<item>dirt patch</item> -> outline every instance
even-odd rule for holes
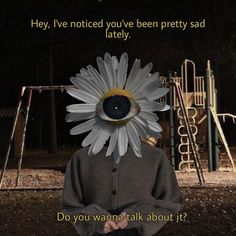
[[[65,167],[60,170],[46,169],[22,169],[20,173],[19,185],[17,187],[16,185],[17,169],[8,169],[6,172],[2,187],[2,189],[60,189],[63,187],[64,175]],[[227,171],[219,171],[209,172],[205,171],[204,175],[206,183],[202,185],[205,187],[217,187],[236,186],[236,173]],[[183,173],[176,170],[176,174],[178,182],[181,187],[199,187],[199,181],[196,172],[187,172]]]
[[[21,169],[18,189],[23,189],[27,188],[34,189],[59,189],[63,187],[64,174],[67,164],[73,154],[77,148],[67,148],[60,148],[57,153],[53,154],[48,154],[47,150],[29,150],[24,154],[22,169]],[[208,172],[206,167],[207,163],[206,159],[202,160],[206,184],[203,185],[207,187],[222,186],[222,187],[229,186],[236,186],[236,173],[234,173],[226,166],[230,164],[226,161],[226,157],[224,157],[225,164],[221,167],[222,171],[218,171]],[[15,189],[16,180],[17,172],[17,160],[10,159],[7,171],[6,171],[2,187],[2,189]],[[184,172],[176,171],[176,175],[180,186],[184,187],[188,187],[199,186],[199,183],[196,171],[188,172]],[[236,163],[236,149],[232,149],[232,154]]]
[[[29,236],[54,235],[63,236],[78,235],[70,223],[57,221],[57,216],[64,177],[65,168],[74,150],[68,150],[52,155],[48,155],[46,151],[36,152],[28,152],[23,161],[23,169],[21,170],[19,186],[15,188],[17,170],[16,167],[16,161],[12,160],[9,164],[0,193],[0,235],[9,236],[16,235]],[[216,236],[221,235],[236,235],[236,173],[225,171],[208,172],[204,171],[206,183],[200,187],[196,172],[189,172],[184,173],[176,171],[177,178],[185,199],[185,208],[182,213],[187,214],[185,222],[173,222],[169,223],[159,232],[158,236],[173,235],[197,236],[212,235]]]
[[[64,173],[63,172],[49,169],[23,169],[20,173],[19,184],[20,185],[16,186],[17,171],[16,169],[10,169],[6,171],[4,180],[2,185],[2,189],[61,189],[63,186],[64,177]]]
[[[0,235],[9,236],[17,235],[26,236],[36,236],[45,235],[49,236],[54,235],[68,236],[77,235],[73,227],[70,223],[62,221],[63,222],[57,222],[57,213],[59,210],[59,206],[61,190],[49,190],[39,191],[25,190],[23,191],[16,190],[12,191],[0,191],[0,205],[1,209],[0,214]],[[158,235],[160,236],[171,235],[199,236],[210,235],[229,235],[231,236],[236,235],[236,187],[207,188],[203,187],[199,188],[193,188],[185,187],[181,188],[186,202],[183,213],[187,213],[186,220],[185,222],[172,222],[167,224]]]

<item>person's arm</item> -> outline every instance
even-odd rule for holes
[[[153,200],[144,200],[137,202],[122,211],[130,215],[134,215],[135,213],[140,212],[144,219],[144,221],[130,221],[127,228],[136,228],[140,234],[140,235],[145,236],[150,236],[154,234],[159,231],[161,227],[165,225],[166,221],[147,221],[146,218],[149,215],[153,213],[156,215],[163,215],[161,216],[167,215],[174,214],[183,209],[183,202],[182,197],[176,178],[175,174],[166,157],[164,153],[162,153],[163,157],[158,169],[155,185],[152,192]]]
[[[75,227],[77,231],[81,236],[85,235],[87,236],[92,235],[95,233],[104,233],[104,226],[105,222],[101,221],[94,221],[92,216],[97,215],[110,215],[110,213],[103,209],[99,206],[95,204],[91,204],[86,206],[83,203],[84,199],[83,198],[82,190],[79,175],[79,166],[77,158],[73,157],[69,163],[68,163],[65,176],[64,185],[61,201],[61,211],[65,214],[71,216],[71,222]],[[79,221],[75,222],[76,215],[85,215],[89,216],[91,220],[87,221]]]

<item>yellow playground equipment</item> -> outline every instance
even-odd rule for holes
[[[174,129],[176,129],[179,137],[178,151],[180,155],[180,161],[178,164],[179,171],[189,171],[193,170],[194,158],[191,157],[197,154],[197,159],[200,159],[199,146],[201,143],[200,139],[202,139],[204,143],[207,143],[208,169],[210,171],[220,169],[218,158],[219,153],[218,142],[218,137],[224,147],[230,162],[231,170],[235,171],[234,161],[232,156],[220,122],[219,118],[223,118],[224,122],[226,117],[232,118],[234,123],[236,116],[228,113],[217,113],[217,91],[215,87],[215,78],[210,66],[210,61],[207,61],[206,76],[200,76],[196,75],[196,69],[195,64],[192,60],[185,59],[181,66],[181,75],[179,76],[170,74],[169,77],[161,77],[164,85],[170,87],[169,102],[171,106],[170,115],[170,144],[172,164],[176,163]],[[177,118],[178,127],[175,127],[174,117]],[[201,133],[205,133],[204,138]],[[176,85],[172,88],[169,86]],[[187,125],[189,124],[189,131]],[[197,167],[195,163],[195,168]]]

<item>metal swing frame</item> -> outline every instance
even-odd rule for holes
[[[18,160],[18,167],[16,181],[16,186],[20,185],[19,184],[20,176],[20,172],[22,167],[22,163],[24,152],[25,143],[25,139],[27,127],[29,115],[29,111],[30,111],[33,93],[34,91],[38,91],[40,93],[43,91],[52,91],[59,90],[63,93],[66,89],[75,87],[72,85],[56,85],[54,86],[22,86],[21,90],[17,105],[15,119],[14,117],[14,122],[12,127],[11,134],[9,139],[8,146],[4,160],[3,168],[1,172],[0,179],[0,188],[1,188],[7,167],[14,137],[17,123],[21,109],[23,108],[23,100],[25,96],[27,96],[26,101],[26,114],[24,123],[23,128],[22,137],[20,147],[21,145],[20,152],[20,156]]]

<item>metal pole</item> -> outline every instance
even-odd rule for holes
[[[25,142],[25,137],[27,126],[29,114],[29,112],[31,104],[32,94],[32,90],[29,90],[29,93],[27,101],[26,114],[24,125],[23,134],[22,133],[21,149],[20,157],[18,163],[18,169],[16,181],[16,185],[17,187],[19,183],[20,171],[22,166],[22,162],[24,150]]]
[[[213,130],[214,146],[214,153],[213,166],[213,170],[216,171],[219,167],[219,148],[218,146],[219,142],[218,135],[218,131],[215,123],[213,126]],[[215,103],[214,101],[215,107],[215,111],[217,115],[217,103],[218,105],[217,100],[217,91],[215,88]]]
[[[9,157],[11,148],[12,146],[12,142],[14,137],[16,126],[18,119],[20,111],[21,105],[22,105],[22,101],[24,94],[26,88],[24,87],[22,87],[21,92],[18,103],[16,113],[15,118],[12,129],[11,134],[9,141],[8,148],[6,153],[4,165],[1,173],[0,180],[0,189],[2,185],[2,184],[6,169],[8,162]]]
[[[214,137],[214,157],[213,170],[216,171],[219,167],[219,149],[218,144],[219,146],[218,131],[216,125],[214,125],[214,135],[213,133]]]
[[[176,164],[175,155],[175,145],[174,128],[174,115],[173,98],[173,86],[169,86],[169,102],[170,108],[169,112],[170,116],[170,159],[172,167],[175,168]],[[169,71],[168,76],[168,82],[173,82],[172,79],[172,75],[171,71]]]
[[[211,80],[210,82],[211,76],[210,64],[209,59],[207,63],[206,76],[206,106],[207,120],[207,124],[208,142],[208,170],[211,172],[213,169],[213,162],[212,145],[212,126],[211,109],[211,85]]]
[[[40,92],[44,91],[53,90],[61,90],[61,92],[62,92],[67,89],[71,88],[75,88],[75,86],[73,85],[53,85],[51,86],[25,86],[25,89],[35,90]]]

